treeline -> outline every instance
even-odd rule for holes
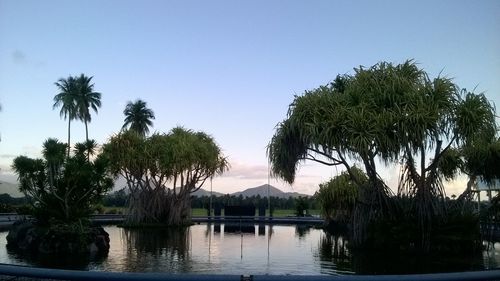
[[[212,207],[219,206],[247,206],[251,205],[257,207],[268,207],[268,198],[259,195],[250,197],[244,197],[241,195],[238,196],[226,194],[226,195],[212,197]],[[320,209],[315,197],[301,197],[295,198],[291,197],[287,198],[271,197],[271,209],[283,209],[294,210],[298,207],[308,210],[315,209]],[[128,193],[123,189],[104,195],[101,204],[105,207],[126,207],[128,200]],[[11,212],[16,211],[16,206],[19,207],[28,203],[26,197],[15,198],[10,196],[9,194],[0,194],[0,212]],[[191,201],[191,207],[201,209],[199,208],[207,209],[210,204],[210,197],[206,196],[198,197],[192,196]]]
[[[0,213],[18,212],[17,208],[20,206],[27,204],[27,200],[26,197],[21,197],[17,198],[13,197],[6,193],[2,194],[0,194]]]
[[[241,195],[238,196],[226,194],[226,195],[215,197],[217,196],[212,196],[212,206],[246,206],[251,205],[257,207],[268,207],[268,198],[259,195],[250,197],[244,197]],[[312,197],[303,197],[293,198],[294,197],[285,198],[271,197],[270,201],[271,209],[296,209],[297,205],[299,204],[305,207],[305,209],[316,209],[316,200]],[[201,197],[192,197],[191,202],[192,208],[208,208],[210,203],[210,196],[203,196]]]
[[[260,207],[263,206],[267,208],[268,204],[268,198],[259,195],[250,197],[244,197],[241,195],[237,196],[228,194],[221,196],[212,196],[212,206],[245,206],[252,205],[256,207]],[[315,209],[319,208],[314,197],[285,198],[271,197],[271,209],[296,209],[298,204],[302,205],[307,209]],[[122,189],[104,196],[102,203],[103,206],[110,207],[124,207],[127,205],[128,195],[126,191]],[[210,197],[206,196],[198,197],[192,196],[191,201],[191,208],[208,208],[210,204]]]

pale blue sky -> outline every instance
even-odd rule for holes
[[[95,89],[103,94],[101,109],[90,125],[90,136],[101,143],[122,127],[123,109],[128,100],[144,99],[156,113],[155,130],[167,131],[177,124],[212,134],[229,157],[234,169],[225,177],[214,182],[214,189],[227,192],[266,183],[267,164],[265,150],[276,124],[284,118],[294,95],[328,82],[339,73],[350,73],[353,67],[372,64],[384,60],[398,63],[412,57],[434,77],[440,72],[455,79],[456,84],[485,93],[496,105],[500,104],[500,1],[183,1],[44,1],[0,0],[0,99],[3,109],[0,115],[0,131],[2,135],[0,146],[0,179],[10,180],[9,167],[14,155],[37,156],[44,139],[54,136],[65,142],[67,125],[52,108],[52,98],[57,92],[54,82],[60,78],[83,73],[94,77]],[[319,183],[336,174],[335,170],[311,164],[300,171],[294,190],[313,194]],[[72,141],[84,140],[84,125],[73,123]],[[384,171],[387,181],[392,181],[392,169]]]

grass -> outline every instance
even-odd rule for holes
[[[103,206],[102,209],[103,209],[102,212],[104,214],[124,214],[126,208],[124,207],[115,207]]]

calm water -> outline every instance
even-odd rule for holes
[[[111,248],[107,257],[91,260],[80,259],[73,257],[46,258],[42,257],[23,257],[8,251],[5,246],[7,232],[0,232],[0,263],[19,264],[31,266],[126,272],[162,272],[208,274],[346,274],[352,273],[367,274],[378,274],[463,271],[497,268],[500,263],[500,251],[490,244],[490,250],[476,256],[419,258],[412,256],[389,255],[385,253],[352,253],[347,250],[346,243],[342,237],[336,237],[326,234],[321,230],[299,226],[238,225],[200,224],[184,229],[161,230],[157,229],[139,230],[129,230],[111,226],[104,227],[111,237]]]

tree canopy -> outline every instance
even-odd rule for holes
[[[354,209],[355,204],[357,203],[359,194],[367,181],[366,176],[362,170],[353,166],[352,171],[358,179],[354,182],[348,173],[343,172],[339,175],[334,177],[328,181],[319,185],[319,189],[315,195],[318,201],[319,206],[322,216],[328,221],[336,220],[342,222],[348,222]],[[360,186],[357,182],[361,183]]]
[[[131,195],[129,210],[130,214],[129,218],[131,223],[154,223],[183,224],[189,219],[190,193],[194,192],[203,186],[207,179],[223,173],[228,167],[228,163],[221,150],[212,137],[202,132],[196,132],[178,127],[173,129],[167,134],[155,134],[150,137],[145,138],[134,131],[128,131],[122,132],[112,138],[104,147],[104,151],[114,173],[122,176],[126,179]]]
[[[391,204],[386,200],[390,192],[378,173],[377,162],[396,165],[402,162],[404,169],[398,190],[398,195],[413,198],[412,211],[418,218],[424,232],[430,228],[430,222],[444,212],[442,202],[445,198],[442,180],[444,175],[438,169],[438,162],[448,150],[474,143],[478,136],[493,136],[497,133],[493,106],[483,94],[474,94],[461,89],[448,78],[440,76],[432,78],[410,60],[399,65],[383,62],[370,67],[354,68],[354,75],[339,75],[332,82],[295,97],[289,108],[287,118],[279,124],[267,150],[273,175],[293,183],[297,169],[303,161],[310,160],[332,166],[341,165],[355,182],[351,166],[357,162],[362,164],[371,187],[359,198],[372,206],[366,209],[372,214],[381,214]]]
[[[34,159],[24,156],[19,156],[14,159],[12,167],[19,177],[20,189],[29,199],[34,211],[33,215],[42,223],[47,223],[52,220],[64,222],[73,222],[87,217],[92,211],[94,205],[98,203],[102,195],[113,186],[113,181],[107,171],[107,162],[99,156],[92,162],[87,161],[87,156],[84,151],[75,151],[75,155],[69,158],[65,157],[66,151],[66,144],[60,142],[56,139],[48,138],[43,145],[43,159]]]

